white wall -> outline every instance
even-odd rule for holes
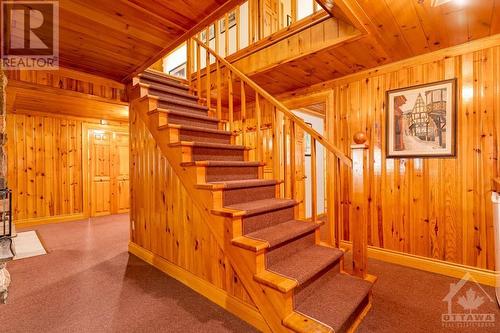
[[[173,69],[181,65],[186,62],[187,56],[187,47],[185,42],[184,44],[169,55],[168,57],[164,58],[163,63],[163,68],[165,73],[168,73]]]
[[[317,213],[322,215],[325,211],[325,152],[323,146],[317,143],[316,148],[317,186]],[[310,218],[312,214],[311,171],[311,156],[305,156],[305,165],[306,187],[305,191],[306,211],[306,218]],[[307,123],[312,124],[312,128],[322,135],[324,134],[324,119],[322,118],[298,111],[293,111],[297,116],[301,118]]]
[[[300,20],[314,13],[314,1],[310,0],[297,0],[297,14],[298,18],[296,19]]]

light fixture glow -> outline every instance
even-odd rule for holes
[[[472,86],[464,86],[462,90],[462,97],[464,101],[468,101],[472,99],[474,95],[474,91]]]

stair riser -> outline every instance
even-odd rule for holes
[[[249,166],[247,167],[208,167],[205,174],[206,182],[229,181],[235,180],[258,179],[259,166]]]
[[[316,243],[315,231],[314,231],[296,239],[288,242],[278,247],[273,249],[266,253],[266,268],[285,258],[290,256],[303,249],[313,245]]]
[[[294,219],[294,207],[286,208],[274,211],[243,218],[243,234],[247,234],[255,231],[275,225],[280,223]]]
[[[181,141],[204,142],[209,142],[225,144],[233,144],[233,136],[229,134],[222,134],[202,132],[183,129],[175,128],[169,128],[170,143],[176,143]]]
[[[147,77],[144,76],[140,77],[139,82],[152,85],[162,85],[167,86],[170,88],[174,88],[184,92],[189,92],[189,87],[186,85],[180,85],[174,81],[166,78],[161,78]]]
[[[172,102],[165,101],[161,100],[163,101],[158,101],[158,107],[160,108],[185,112],[197,114],[197,115],[208,116],[208,110],[204,110],[194,107],[179,105]]]
[[[186,162],[207,161],[207,160],[214,161],[244,161],[245,156],[244,155],[245,151],[241,150],[226,149],[214,148],[190,147],[183,147],[183,153],[182,162]]]
[[[163,113],[164,122],[161,123],[160,126],[168,124],[173,124],[190,126],[194,126],[203,127],[211,129],[218,129],[218,123],[213,121],[198,119],[187,117],[180,115],[169,114]]]
[[[258,200],[276,198],[276,185],[268,185],[270,186],[265,186],[249,188],[233,189],[229,190],[225,190],[223,196],[223,205],[225,206]]]
[[[179,136],[181,141],[189,141],[208,142],[226,144],[233,144],[232,135],[228,134],[220,134],[200,132],[193,131],[187,130],[180,130]]]
[[[198,98],[195,96],[187,96],[181,95],[174,93],[176,92],[181,94],[186,92],[181,90],[172,88],[173,92],[168,92],[150,87],[148,90],[149,95],[170,99],[187,102],[195,104],[198,102]]]

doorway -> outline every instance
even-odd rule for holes
[[[121,128],[111,128],[107,126],[96,126],[87,126],[86,130],[88,163],[83,164],[88,167],[84,174],[88,175],[87,186],[87,208],[90,216],[93,217],[125,213],[129,211],[130,206],[129,179],[129,133]]]

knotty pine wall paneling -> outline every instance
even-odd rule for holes
[[[333,91],[333,107],[327,110],[327,120],[335,119],[329,138],[346,153],[350,155],[350,146],[354,132],[363,131],[368,132],[371,163],[368,170],[370,182],[369,215],[369,244],[376,247],[485,269],[493,270],[495,261],[491,197],[491,180],[500,174],[498,159],[500,151],[500,45],[481,49],[480,44],[476,43],[469,50],[465,45],[456,50],[445,51],[414,58],[401,64],[397,63],[328,82],[281,96],[285,99],[321,91]],[[433,82],[457,77],[457,158],[411,158],[387,159],[385,138],[386,128],[385,94],[388,90]],[[343,208],[340,229],[344,240],[350,240],[350,232],[356,222],[349,219],[349,188],[342,188],[340,204]],[[344,168],[341,176],[348,180],[349,171]]]
[[[209,221],[204,221],[198,207],[193,202],[168,160],[161,152],[150,132],[140,118],[131,115],[130,139],[131,151],[130,157],[131,161],[131,221],[135,221],[131,230],[131,242],[159,256],[210,283],[217,288],[221,289],[251,306],[255,306],[243,285],[234,271],[228,259],[212,234],[208,226]]]

